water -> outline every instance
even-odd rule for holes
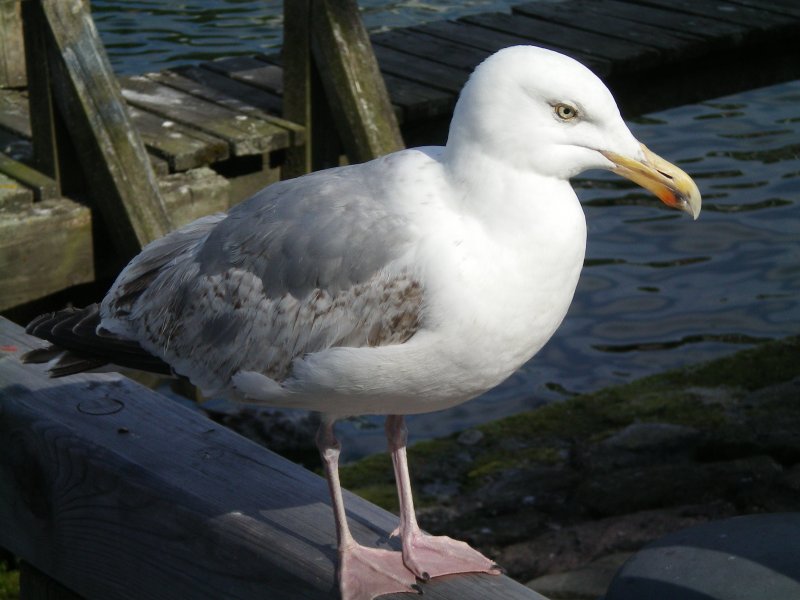
[[[528,364],[501,386],[477,399],[443,413],[410,417],[411,441],[444,434],[604,386],[627,382],[645,375],[718,357],[762,341],[800,332],[800,80],[653,114],[629,123],[636,136],[655,151],[686,169],[696,180],[704,197],[703,213],[696,223],[684,214],[668,210],[647,193],[609,173],[590,173],[574,182],[585,207],[589,231],[586,265],[570,312],[551,342]],[[122,8],[106,0],[93,0],[93,10],[118,72],[140,72],[217,56],[260,51],[280,43],[280,2],[220,0],[184,2],[168,8],[156,1],[127,2]],[[365,16],[371,29],[453,16],[456,9],[491,10],[511,3],[474,1],[453,6],[427,2],[373,2],[365,3]],[[342,424],[341,432],[349,457],[385,449],[380,419],[365,419]]]
[[[191,0],[171,2],[160,0],[91,0],[92,13],[115,71],[121,74],[137,74],[221,57],[276,51],[282,43],[282,0]],[[511,5],[519,2],[507,0],[359,0],[366,28],[371,32],[483,12],[508,12]]]

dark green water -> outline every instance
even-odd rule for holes
[[[609,173],[590,173],[575,181],[587,214],[589,237],[586,266],[571,310],[553,340],[528,364],[500,387],[480,398],[442,414],[414,416],[410,420],[412,440],[440,435],[578,393],[628,381],[648,374],[713,358],[765,340],[800,333],[800,82],[792,82],[652,114],[630,124],[637,137],[662,156],[681,165],[695,177],[704,197],[703,213],[698,221],[664,208],[657,200]],[[170,5],[150,0],[118,2],[92,0],[93,11],[117,72],[144,72],[221,56],[264,51],[280,44],[280,2],[261,0],[194,0]],[[454,16],[469,11],[499,10],[511,2],[372,2],[364,3],[365,20],[371,30]],[[385,448],[379,419],[342,424],[342,433],[351,456]]]

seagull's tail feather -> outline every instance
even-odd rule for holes
[[[109,364],[162,374],[171,375],[172,371],[168,364],[144,350],[139,344],[111,333],[100,327],[100,314],[98,304],[93,304],[81,309],[69,308],[56,312],[41,315],[33,320],[26,328],[27,333],[50,342],[51,346],[33,350],[22,356],[23,362],[40,364],[49,363],[48,370],[51,377],[60,377],[86,371],[95,370]]]

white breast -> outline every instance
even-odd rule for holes
[[[547,341],[565,316],[577,283],[584,256],[586,229],[581,207],[566,181],[553,197],[559,200],[549,204],[538,195],[534,201],[526,190],[530,181],[519,181],[521,195],[508,195],[504,213],[479,218],[436,204],[418,212],[422,243],[408,261],[420,268],[427,302],[423,328],[405,344],[375,348],[334,348],[294,361],[294,378],[284,384],[289,395],[280,402],[342,414],[409,414],[442,409],[465,401],[497,385],[533,356]],[[550,182],[536,182],[539,190],[546,192]]]

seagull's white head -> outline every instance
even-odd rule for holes
[[[454,114],[447,145],[447,154],[452,156],[464,151],[471,153],[478,152],[485,156],[546,177],[568,179],[586,170],[598,168],[611,170],[634,181],[654,193],[667,205],[687,212],[696,218],[700,211],[700,195],[696,185],[685,172],[651,152],[632,135],[621,116],[613,96],[600,79],[579,62],[556,52],[532,46],[517,46],[500,50],[478,66],[463,90]]]

